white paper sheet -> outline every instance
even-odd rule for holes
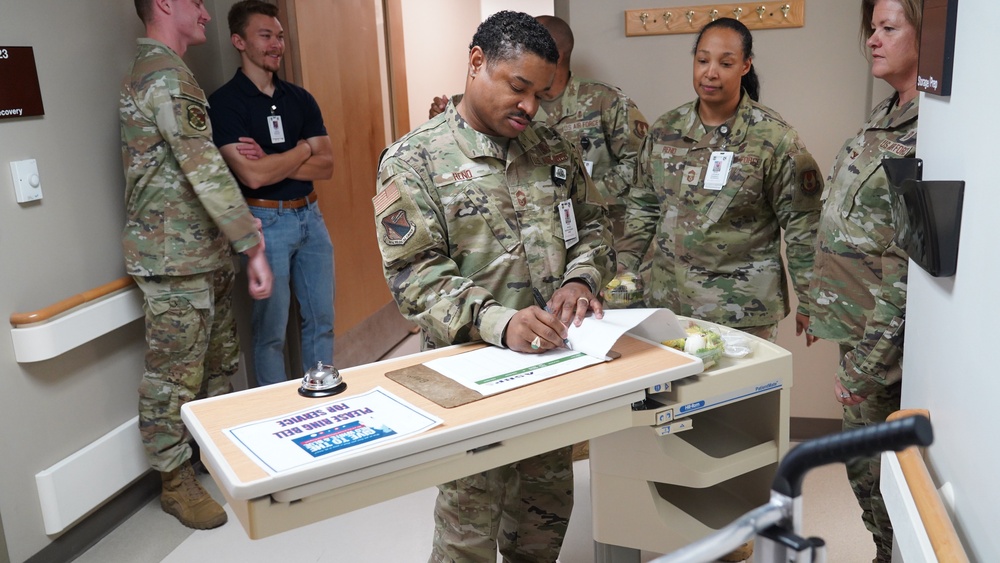
[[[442,423],[440,419],[404,401],[379,386],[365,393],[352,396],[337,396],[314,407],[226,429],[222,431],[260,466],[272,475],[294,468],[334,457],[345,457],[355,455],[360,451],[430,429]]]
[[[567,337],[574,349],[553,349],[540,354],[528,354],[492,346],[465,353],[426,362],[427,367],[485,396],[491,395],[587,367],[607,360],[607,354],[620,337],[627,332],[658,342],[687,336],[674,314],[666,309],[615,309],[605,310],[603,319],[587,317],[579,327],[570,325]]]
[[[637,308],[635,309],[617,309],[605,310],[603,319],[586,318],[579,328],[571,324],[568,331],[568,339],[575,350],[597,358],[605,358],[608,352],[621,336],[627,332],[645,339],[660,342],[688,336],[671,310],[659,308]]]

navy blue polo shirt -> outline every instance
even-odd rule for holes
[[[253,137],[266,154],[282,153],[294,148],[300,140],[327,135],[320,109],[313,96],[301,87],[281,80],[274,75],[275,90],[272,97],[262,93],[257,86],[238,68],[235,76],[209,97],[209,111],[215,144],[219,147],[239,142],[240,137]],[[289,200],[305,197],[313,191],[312,181],[286,179],[277,183],[253,190],[240,183],[240,187],[245,197],[274,200]],[[268,119],[272,115],[280,116],[285,142],[272,143]]]

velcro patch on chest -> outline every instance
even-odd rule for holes
[[[910,152],[910,147],[901,143],[896,142],[885,139],[879,143],[879,148],[883,151],[892,153],[900,157],[904,157]]]
[[[587,128],[596,128],[600,126],[600,121],[599,117],[594,119],[586,120],[570,123],[560,126],[560,129],[566,132],[579,130]]]
[[[678,147],[666,145],[662,147],[660,153],[662,158],[666,159],[671,157],[680,156],[684,156],[688,153],[688,149],[683,147]]]
[[[458,182],[468,181],[492,174],[492,169],[487,165],[478,165],[471,167],[448,171],[442,173],[434,176],[433,180],[436,187],[440,187],[452,184]]]
[[[702,167],[690,166],[686,166],[683,171],[682,176],[682,183],[686,185],[696,185],[701,178],[702,172]]]
[[[565,152],[559,152],[555,153],[550,153],[542,155],[530,154],[530,160],[535,167],[542,167],[565,163],[569,160],[569,155]]]

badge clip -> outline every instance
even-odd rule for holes
[[[567,178],[567,173],[566,169],[559,166],[552,166],[552,179],[553,183],[557,186],[561,186],[565,185]]]

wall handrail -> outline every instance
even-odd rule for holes
[[[124,277],[31,313],[11,314],[11,335],[15,358],[18,363],[37,362],[53,358],[144,317],[144,299],[141,291],[130,278]]]
[[[131,276],[124,276],[113,281],[85,291],[38,310],[24,313],[11,313],[10,318],[11,327],[17,327],[42,322],[50,319],[69,310],[84,304],[101,298],[114,292],[129,287],[135,283]]]
[[[920,450],[914,446],[895,454],[927,535],[938,561],[961,563],[969,561],[968,557],[930,475]],[[928,411],[923,409],[904,409],[891,414],[887,420],[894,420],[916,415],[930,416]]]

